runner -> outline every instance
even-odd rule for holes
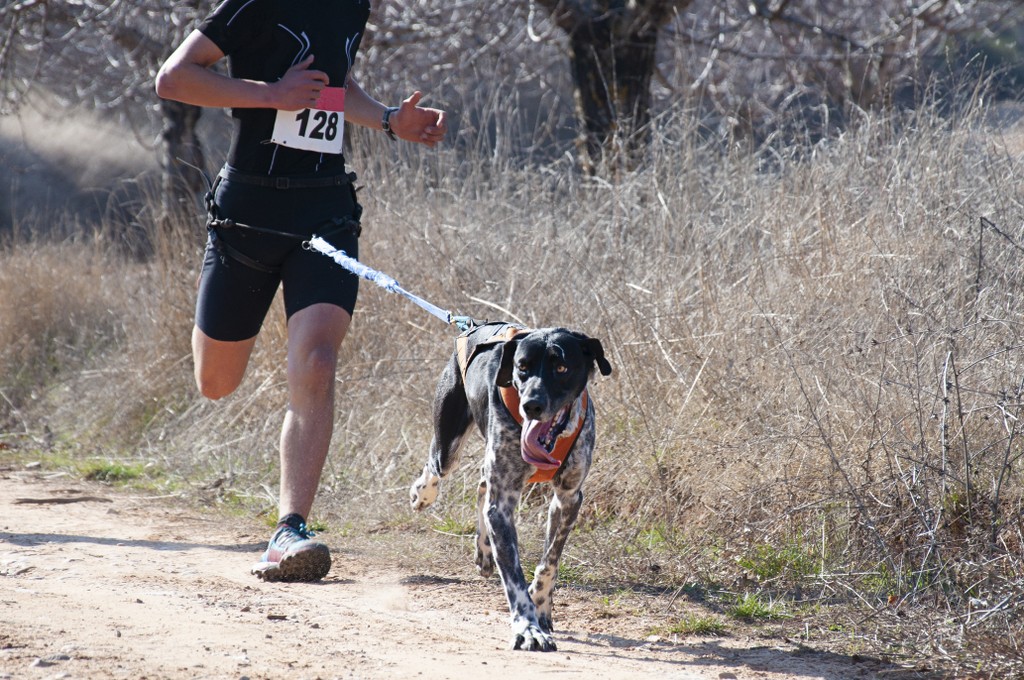
[[[398,107],[387,107],[363,91],[351,73],[370,11],[368,0],[225,0],[188,36],[160,68],[155,87],[161,97],[200,106],[231,107],[235,126],[228,158],[209,197],[210,227],[199,287],[192,341],[196,383],[204,396],[216,400],[233,392],[241,383],[258,333],[278,287],[282,284],[287,322],[287,377],[289,402],[281,433],[279,522],[261,559],[251,570],[261,579],[275,581],[315,581],[327,575],[332,560],[326,544],[313,540],[306,526],[329,447],[334,422],[334,379],[339,348],[349,326],[357,295],[358,278],[316,252],[304,250],[300,243],[315,233],[357,258],[360,210],[343,154],[345,122],[378,129],[392,138],[434,146],[444,138],[447,128],[445,111],[418,106],[422,95],[417,90]],[[227,56],[227,76],[210,68]]]

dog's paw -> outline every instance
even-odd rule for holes
[[[535,606],[539,625],[544,632],[549,633],[553,632],[552,607],[552,599],[553,585],[547,571],[542,566],[538,566],[535,573],[535,578],[528,591],[531,599]]]
[[[517,618],[513,623],[513,636],[510,647],[514,650],[549,652],[558,650],[550,634],[541,629],[539,624],[523,618]]]
[[[494,575],[495,564],[492,557],[489,555],[477,555],[475,561],[479,575],[484,578],[489,578]]]
[[[531,587],[530,594],[536,608],[539,627],[546,633],[553,633],[552,604],[550,595],[547,597],[538,596]]]
[[[495,564],[492,547],[489,535],[484,529],[478,529],[475,539],[474,559],[479,575],[487,579],[493,575],[495,568]]]
[[[425,468],[420,477],[415,480],[410,488],[410,502],[411,506],[414,511],[421,511],[434,503],[438,496],[440,478],[432,474]]]

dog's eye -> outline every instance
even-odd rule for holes
[[[567,373],[569,369],[565,364],[556,364],[554,368],[556,373],[561,374]]]
[[[517,363],[516,367],[518,371],[522,372],[526,372],[529,368],[527,362],[523,361],[521,361]]]

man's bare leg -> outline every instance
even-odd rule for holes
[[[251,570],[257,577],[269,581],[314,581],[325,577],[331,566],[330,551],[325,544],[311,539],[305,523],[313,503],[332,435],[334,414],[334,383],[338,352],[350,321],[349,314],[335,305],[317,304],[293,314],[288,323],[288,350],[287,373],[289,400],[280,438],[280,493],[278,526],[261,560]]]
[[[200,392],[207,398],[216,400],[228,395],[236,389],[244,376],[249,359],[256,341],[256,336],[240,341],[222,341],[211,338],[198,328],[194,326],[192,336],[192,344],[195,380]]]
[[[338,352],[352,318],[345,310],[331,304],[317,304],[295,313],[288,322],[288,374],[289,404],[282,429],[280,444],[280,517],[294,513],[308,519],[329,447],[334,423],[334,387]]]

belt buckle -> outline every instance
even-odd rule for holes
[[[290,188],[290,182],[288,177],[276,177],[274,183],[275,188],[281,190],[285,190]]]

